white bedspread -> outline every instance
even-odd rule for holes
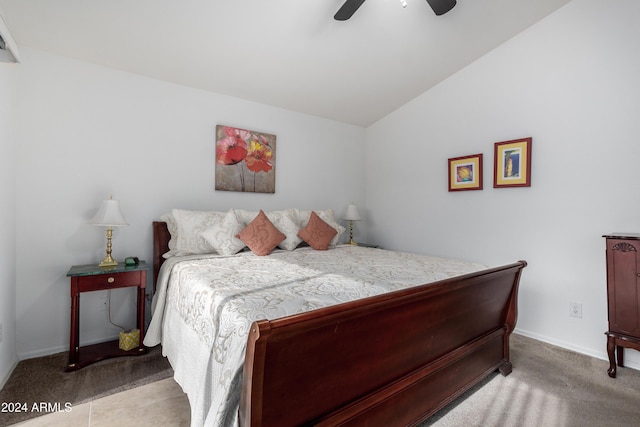
[[[175,378],[190,399],[192,426],[236,426],[243,364],[249,327],[254,320],[273,319],[439,280],[484,269],[482,265],[461,261],[347,245],[325,251],[316,251],[309,248],[301,248],[294,251],[277,251],[263,257],[244,252],[227,257],[213,255],[170,258],[164,263],[160,273],[152,308],[152,320],[144,340],[146,346],[163,345],[163,354],[167,356],[175,371]]]

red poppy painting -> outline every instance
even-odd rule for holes
[[[226,126],[218,125],[216,129],[216,153],[215,190],[228,191],[275,193],[275,158],[276,136],[269,134]]]

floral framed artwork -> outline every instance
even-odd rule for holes
[[[216,125],[216,132],[215,190],[263,193],[275,193],[275,170],[276,136],[270,134],[221,125]]]
[[[451,158],[448,161],[449,191],[482,190],[483,186],[483,174],[482,170],[483,158],[483,154],[476,154],[461,157]]]
[[[494,150],[494,188],[513,187],[529,187],[531,184],[531,155],[532,137],[495,143]]]

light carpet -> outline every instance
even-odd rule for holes
[[[506,377],[496,373],[466,393],[423,423],[421,427],[485,426],[532,427],[546,426],[571,427],[616,427],[640,425],[640,371],[628,368],[618,368],[617,379],[610,378],[607,373],[609,362],[597,359],[513,333],[511,340],[510,353],[514,371]],[[603,334],[603,347],[607,344]]]

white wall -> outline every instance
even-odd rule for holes
[[[0,63],[0,153],[0,201],[0,222],[2,226],[0,230],[0,323],[2,327],[2,340],[0,344],[0,389],[17,362],[15,333],[16,329],[15,303],[16,301],[15,274],[15,244],[16,240],[15,227],[16,222],[15,209],[15,180],[13,122],[13,112],[14,90],[18,65],[4,63]]]
[[[18,110],[16,168],[17,194],[17,348],[21,359],[69,349],[69,283],[66,273],[71,265],[97,262],[104,257],[105,231],[85,224],[95,212],[101,200],[111,194],[121,202],[122,211],[131,226],[114,230],[114,257],[137,256],[151,261],[151,221],[173,208],[208,210],[226,210],[232,207],[269,210],[296,207],[308,209],[333,208],[339,217],[351,200],[364,206],[364,129],[327,120],[157,81],[28,49],[22,49],[22,73]],[[277,134],[276,194],[253,194],[214,191],[214,134],[217,123]],[[103,292],[81,296],[81,343],[97,342],[117,335],[117,329],[109,326],[100,298]],[[134,326],[133,292],[131,288],[113,292],[112,319],[129,327]]]
[[[640,182],[637,177],[640,154],[640,25],[640,1],[620,0],[614,3],[594,0],[575,0],[465,69],[367,129],[367,202],[370,215],[369,239],[390,248],[459,257],[494,265],[525,259],[530,263],[523,275],[520,291],[518,329],[521,333],[605,359],[607,320],[604,234],[616,231],[640,232]],[[493,189],[493,143],[524,137],[533,137],[531,188]],[[484,153],[484,191],[447,192],[447,158]],[[582,303],[583,319],[569,318],[569,304],[573,301]],[[640,366],[637,352],[627,351],[630,364]]]

